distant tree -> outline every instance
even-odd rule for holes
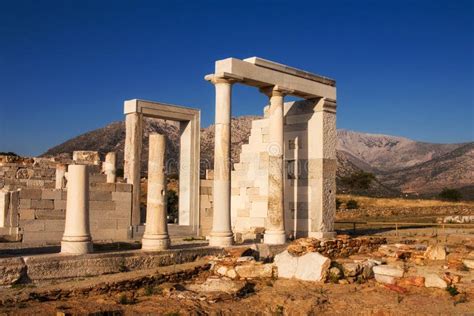
[[[116,171],[116,176],[119,177],[124,177],[124,169],[122,168],[117,168]]]
[[[347,209],[357,209],[358,207],[358,202],[356,200],[352,199],[350,200],[348,200],[346,204]]]
[[[368,189],[373,181],[376,179],[374,174],[362,171],[359,171],[348,176],[344,177],[341,178],[341,183],[345,185],[350,187],[352,189]]]
[[[455,189],[444,188],[439,194],[438,197],[444,200],[454,201],[458,201],[462,199],[462,195],[461,192]]]
[[[19,157],[19,155],[13,152],[0,152],[0,155],[7,156],[12,156]]]

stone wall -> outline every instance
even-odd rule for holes
[[[239,162],[234,164],[231,176],[231,203],[232,229],[238,239],[257,239],[264,231],[268,208],[268,168],[270,144],[268,127],[269,122],[266,112],[264,118],[252,121],[252,126],[248,144],[243,144]],[[314,113],[314,102],[301,101],[284,103],[284,154],[286,175],[284,184],[285,188],[284,204],[285,218],[285,227],[288,235],[295,235],[299,238],[307,235],[309,228],[309,197],[308,162],[311,158],[308,146],[309,132],[308,124]],[[212,227],[212,180],[201,180],[201,229],[202,235],[208,235]]]
[[[61,240],[64,229],[64,223],[66,207],[67,189],[26,188],[20,190],[19,211],[19,223],[23,237],[23,242],[35,242],[56,243]],[[90,175],[90,226],[93,240],[124,240],[128,238],[130,225],[131,203],[131,185],[124,183],[105,183],[106,175]]]

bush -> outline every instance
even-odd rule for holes
[[[350,176],[342,177],[340,182],[344,185],[348,186],[352,189],[369,189],[372,182],[376,179],[374,174],[362,171],[351,174]]]
[[[358,207],[358,202],[356,200],[352,199],[350,200],[348,200],[346,204],[347,209],[357,209]]]
[[[340,199],[336,198],[336,209],[340,209],[341,204],[342,206],[342,201]]]
[[[458,201],[462,199],[462,196],[461,192],[455,189],[444,188],[439,194],[439,198],[446,200],[453,201]]]

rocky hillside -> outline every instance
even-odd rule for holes
[[[368,190],[359,193],[380,196],[393,196],[402,193],[430,195],[437,194],[443,187],[460,188],[466,196],[474,196],[474,178],[473,174],[474,166],[474,142],[463,144],[438,144],[418,142],[405,138],[393,136],[362,133],[345,130],[338,130],[337,163],[338,189],[342,192],[351,192],[350,188],[344,187],[340,180],[345,177],[360,171],[367,171],[376,175],[376,179]],[[70,153],[75,150],[95,150],[104,155],[111,150],[118,153],[119,167],[123,166],[123,153],[125,133],[125,126],[123,122],[114,122],[104,127],[79,136],[50,149],[42,155],[46,156]],[[179,132],[178,125],[173,122],[154,119],[145,119],[144,126],[144,139],[142,169],[146,172],[146,164],[148,153],[148,135],[155,132],[168,134],[168,149],[167,154],[171,171],[175,173],[179,158]],[[244,116],[232,119],[232,162],[238,162],[241,145],[247,142],[250,134],[251,122],[259,117],[253,116]],[[214,125],[201,129],[201,170],[213,167],[214,141]]]

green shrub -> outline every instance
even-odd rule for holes
[[[444,188],[439,194],[439,198],[446,200],[453,201],[458,201],[462,199],[462,193],[455,189]]]
[[[368,189],[373,181],[376,179],[374,174],[362,171],[351,174],[350,176],[342,177],[340,182],[344,185],[348,186],[352,189]]]
[[[348,200],[346,204],[347,209],[357,209],[358,207],[358,202],[356,200],[352,199],[350,200]]]
[[[457,296],[455,295],[459,294],[459,292],[456,287],[457,286],[452,285],[448,285],[450,286],[446,287],[446,291],[452,296]]]
[[[179,211],[179,199],[178,195],[176,191],[170,189],[170,190],[167,191],[167,206],[168,222],[170,222],[174,223],[176,218],[177,219],[178,219]]]

